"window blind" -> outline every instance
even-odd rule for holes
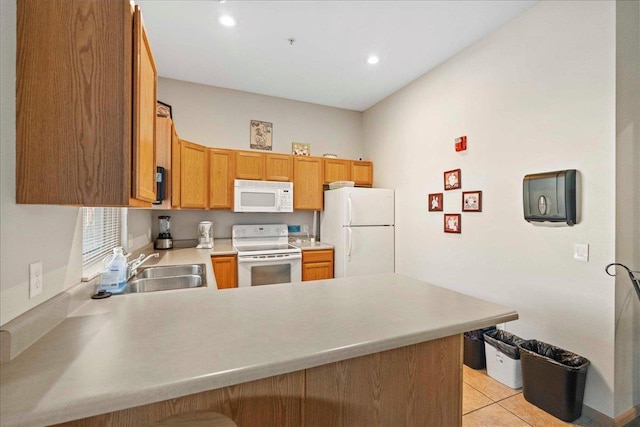
[[[83,272],[103,261],[106,255],[111,254],[114,247],[121,246],[121,227],[122,217],[120,208],[83,207],[82,210],[83,232],[83,243],[82,256]]]

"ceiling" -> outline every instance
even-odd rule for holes
[[[359,111],[363,111],[475,42],[532,6],[537,0],[459,1],[304,1],[299,1],[135,0],[141,9],[160,76],[175,79]],[[236,19],[237,25],[231,29],[220,25],[217,18],[227,13]],[[379,55],[380,62],[372,66],[365,61],[370,54]]]

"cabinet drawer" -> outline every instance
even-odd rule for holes
[[[333,250],[307,250],[302,252],[303,259],[303,263],[314,262],[329,262],[333,261]]]

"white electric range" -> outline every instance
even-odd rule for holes
[[[280,283],[297,282],[301,281],[301,249],[288,243],[288,228],[286,224],[267,224],[265,225],[233,225],[232,230],[232,244],[237,251],[238,261],[238,287],[245,287]]]

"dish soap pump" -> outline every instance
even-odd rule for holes
[[[122,247],[115,247],[112,254],[104,258],[104,270],[102,274],[98,291],[106,291],[113,294],[117,293],[121,293],[126,285],[127,277],[127,262],[124,255],[124,251]]]

